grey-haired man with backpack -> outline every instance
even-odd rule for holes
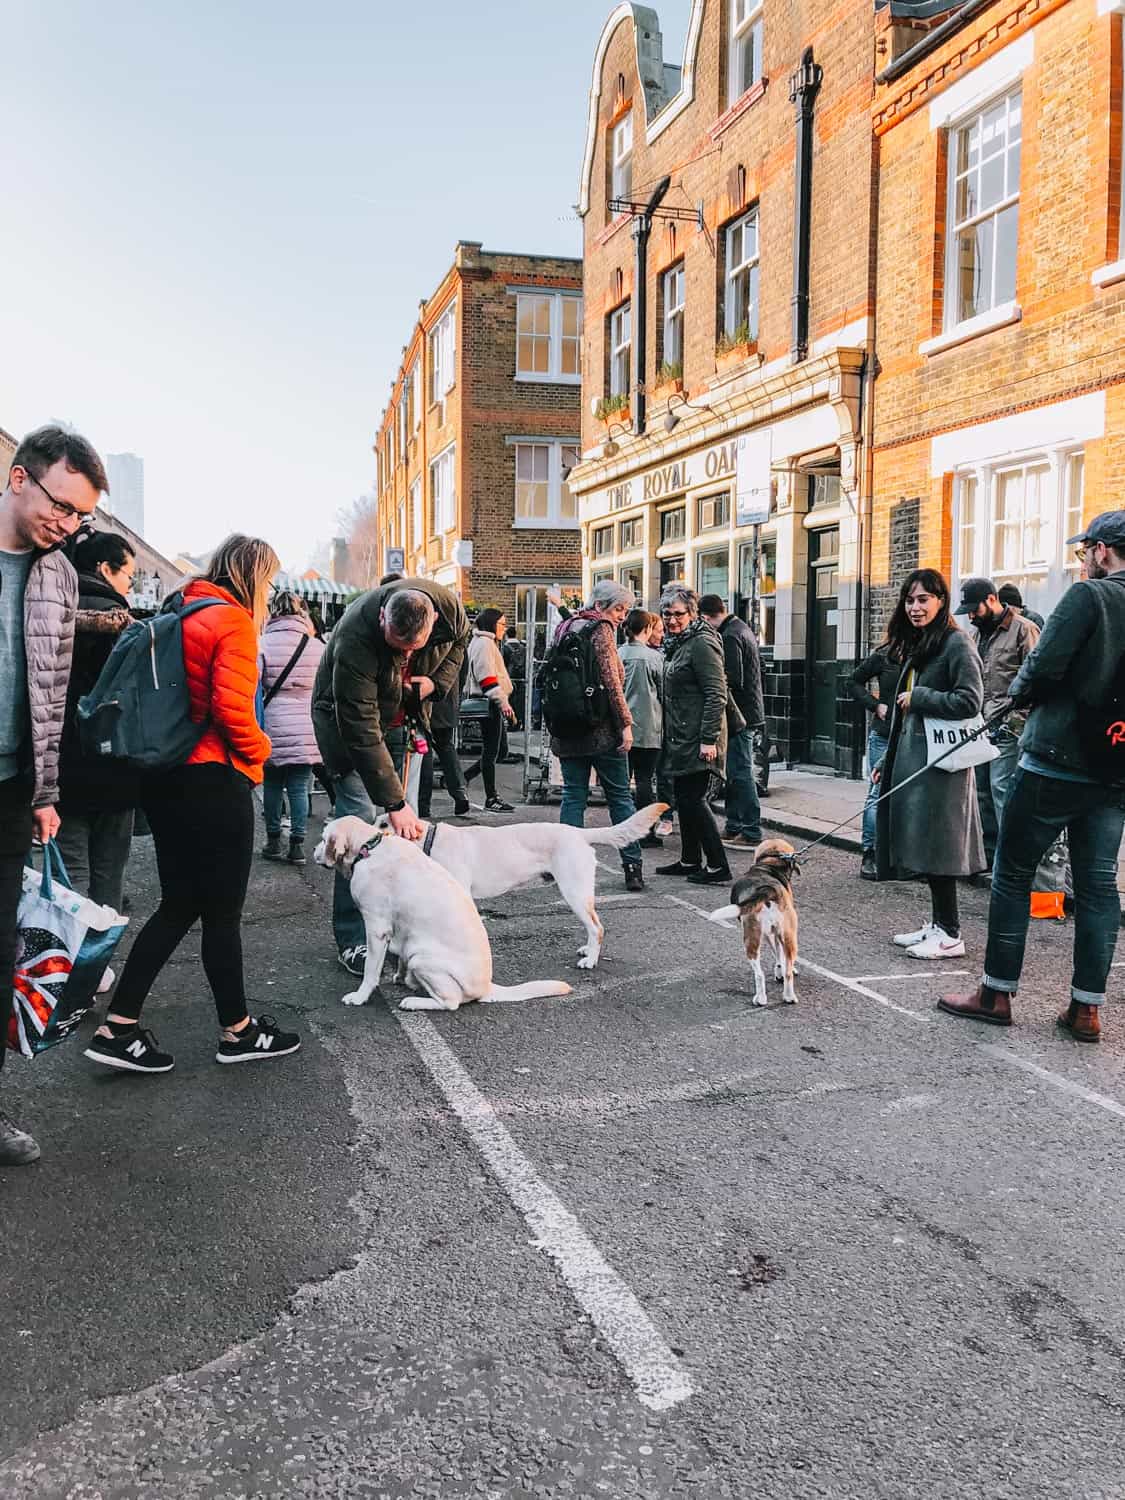
[[[11,982],[17,951],[17,920],[24,864],[34,836],[43,842],[53,837],[61,823],[57,812],[59,752],[73,649],[78,576],[60,550],[85,517],[92,515],[108,482],[100,458],[87,440],[59,426],[44,426],[25,437],[14,454],[0,503],[0,977],[8,1003],[0,1012],[0,1067],[11,1009]],[[0,1112],[0,1167],[29,1164],[41,1155],[35,1140]]]
[[[1012,1022],[1011,1003],[1020,979],[1030,915],[1030,889],[1039,861],[1063,829],[1067,829],[1075,887],[1074,959],[1069,1006],[1058,1015],[1057,1026],[1077,1042],[1097,1043],[1101,1036],[1101,1012],[1121,917],[1116,868],[1125,820],[1125,509],[1100,514],[1066,545],[1078,544],[1088,578],[1072,584],[1051,613],[1035,648],[1022,664],[1008,691],[1014,707],[1029,704],[1032,710],[1020,741],[1018,762],[1005,805],[994,864],[987,947],[982,981],[971,994],[943,996],[938,1007],[951,1015],[1008,1027]]]

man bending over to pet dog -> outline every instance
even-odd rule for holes
[[[406,802],[402,780],[386,741],[387,732],[400,727],[407,716],[428,723],[430,700],[455,691],[471,628],[460,602],[449,589],[424,579],[397,579],[363,594],[353,601],[334,630],[318,670],[313,695],[313,724],[324,764],[334,779],[336,817],[357,816],[372,823],[376,806],[385,809],[395,833],[412,841],[423,837],[424,826]],[[341,965],[353,975],[362,976],[366,951],[364,922],[351,897],[348,880],[337,871],[333,904],[333,928]]]

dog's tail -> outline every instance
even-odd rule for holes
[[[655,802],[641,810],[625,821],[616,825],[582,830],[585,840],[592,845],[607,846],[620,849],[648,834],[670,805],[662,802]]]
[[[513,986],[504,986],[494,983],[488,995],[482,998],[485,1002],[498,1003],[512,1003],[539,998],[565,995],[571,993],[571,986],[563,981],[540,980]]]
[[[741,908],[734,904],[721,907],[710,913],[708,920],[724,927],[737,927]]]

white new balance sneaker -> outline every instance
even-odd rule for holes
[[[930,931],[924,939],[907,950],[908,956],[921,960],[933,960],[963,957],[966,951],[963,939],[950,937],[941,927],[931,925]]]
[[[112,987],[115,982],[115,972],[112,967],[107,967],[97,987],[96,994],[102,995],[108,992]]]
[[[896,934],[892,940],[895,945],[904,948],[911,948],[927,939],[934,928],[933,923],[925,923],[921,929],[912,932]]]

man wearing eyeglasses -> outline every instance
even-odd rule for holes
[[[971,994],[944,996],[937,1004],[949,1014],[1007,1027],[1022,968],[1030,913],[1030,888],[1039,861],[1063,829],[1067,829],[1075,889],[1074,961],[1069,1005],[1057,1018],[1058,1027],[1076,1041],[1094,1043],[1100,1041],[1102,1007],[1120,922],[1117,863],[1125,820],[1125,773],[1103,767],[1086,733],[1093,725],[1099,746],[1107,712],[1117,715],[1125,663],[1125,509],[1102,513],[1066,545],[1078,544],[1086,578],[1073,584],[1051,612],[1037,644],[1016,673],[1008,694],[1013,706],[1032,705],[1005,805],[994,864],[987,945],[982,981]]]
[[[8,1004],[0,1007],[0,1066],[4,1058],[3,1033],[7,1026],[17,942],[17,916],[24,864],[33,836],[43,842],[54,836],[61,822],[56,811],[59,751],[73,647],[78,577],[59,549],[96,508],[100,492],[108,490],[103,464],[87,440],[59,426],[45,426],[27,435],[16,450],[0,502],[0,984]],[[41,1152],[33,1138],[0,1112],[0,1168],[35,1161]]]

